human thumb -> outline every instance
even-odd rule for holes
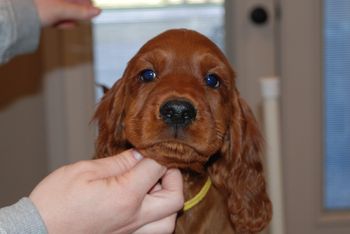
[[[143,159],[142,155],[135,150],[131,149],[110,157],[98,159],[91,161],[92,164],[93,162],[93,171],[92,176],[95,178],[91,178],[94,180],[102,178],[117,176],[121,175],[127,172],[136,165],[139,161]]]

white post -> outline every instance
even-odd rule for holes
[[[285,234],[284,220],[283,197],[282,174],[281,153],[280,130],[279,107],[279,79],[276,77],[263,77],[261,80],[261,87],[263,99],[263,117],[264,129],[266,144],[266,149],[265,156],[266,154],[267,174],[269,195],[273,204],[273,217],[270,226],[270,234]]]

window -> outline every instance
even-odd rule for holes
[[[350,13],[350,2],[347,0],[324,0],[324,75],[325,109],[325,168],[324,205],[326,209],[346,209],[350,208]]]

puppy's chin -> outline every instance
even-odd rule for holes
[[[204,172],[204,167],[210,155],[204,155],[199,153],[195,149],[188,145],[175,142],[160,142],[162,143],[157,143],[147,147],[138,148],[142,155],[155,160],[159,163],[163,165],[168,168],[177,168],[191,170],[200,173]]]

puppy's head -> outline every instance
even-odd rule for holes
[[[104,96],[96,112],[95,117],[99,126],[99,135],[97,141],[97,156],[102,157],[112,155],[130,147],[134,147],[147,157],[152,158],[168,167],[177,167],[209,174],[215,186],[220,189],[226,194],[230,215],[237,231],[259,231],[266,225],[271,216],[271,205],[265,190],[265,185],[260,158],[262,140],[254,118],[249,108],[240,97],[235,85],[234,73],[225,57],[218,47],[206,37],[196,32],[184,29],[167,31],[148,41],[130,61],[122,77]]]
[[[105,125],[104,122],[111,121],[111,126],[101,126],[100,135],[108,129],[110,139],[97,144],[99,154],[112,154],[120,146],[131,145],[146,155],[168,166],[181,167],[187,167],[197,170],[201,170],[210,157],[221,149],[228,129],[230,115],[232,111],[227,104],[231,99],[234,90],[233,72],[226,59],[215,44],[200,34],[193,31],[183,30],[170,30],[147,42],[134,57],[130,60],[123,76],[104,98],[95,116],[101,125]]]

